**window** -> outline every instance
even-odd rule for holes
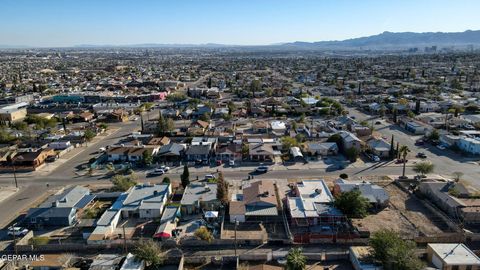
[[[466,270],[472,270],[472,265],[468,265],[467,267],[466,265]]]
[[[452,265],[452,270],[459,270],[459,266],[458,265],[454,265],[453,267]]]

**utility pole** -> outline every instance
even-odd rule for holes
[[[18,255],[18,252],[16,244],[16,234],[15,227],[17,224],[18,223],[14,223],[13,225],[12,223],[11,229],[12,227],[13,241],[15,255]]]
[[[237,227],[239,222],[238,222],[236,218],[235,219],[235,226],[234,237],[235,253],[235,257],[237,257]]]
[[[124,250],[125,254],[128,254],[127,242],[126,241],[125,225],[125,224],[122,225],[123,234],[123,238]]]

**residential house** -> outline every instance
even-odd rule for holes
[[[373,154],[381,158],[388,158],[390,155],[391,145],[382,139],[380,138],[381,139],[373,138],[373,137],[366,141],[367,148],[370,149]]]
[[[372,205],[379,206],[384,206],[388,205],[389,199],[389,194],[381,187],[372,183],[364,181],[351,181],[340,178],[335,181],[333,192],[335,196],[339,195],[344,192],[348,192],[354,190],[359,190],[363,197],[365,197]]]
[[[428,262],[434,265],[437,269],[448,270],[468,270],[466,269],[476,270],[480,269],[480,259],[475,253],[462,243],[431,243],[427,245],[427,258]]]
[[[470,198],[471,194],[467,187],[461,183],[449,182],[423,182],[418,186],[418,190],[433,203],[454,219],[460,219],[465,223],[476,224],[480,224],[480,199]]]
[[[40,166],[44,164],[47,157],[55,155],[55,151],[54,150],[50,148],[45,148],[47,149],[40,149],[36,151],[32,152],[26,152],[18,153],[12,160],[13,163],[16,168],[16,169],[23,170],[35,170]]]
[[[150,145],[158,145],[162,146],[170,144],[171,140],[167,137],[166,136],[162,137],[154,137],[149,140],[147,144]]]
[[[280,148],[281,150],[281,145],[272,140],[261,139],[261,142],[250,142],[248,145],[249,148],[248,153],[249,159],[252,161],[263,161],[274,162],[276,157],[278,157],[281,155]]]
[[[170,143],[165,145],[161,146],[157,154],[158,159],[161,161],[172,161],[170,162],[176,161],[180,161],[182,158],[183,154],[185,150],[185,146],[181,144],[174,143]]]
[[[293,197],[287,197],[287,206],[289,213],[292,226],[298,227],[305,226],[303,227],[315,226],[323,224],[331,224],[337,221],[342,221],[345,219],[342,213],[332,205],[334,199],[324,180],[303,180],[295,185],[293,189],[294,193]]]
[[[185,189],[180,203],[181,205],[181,211],[182,215],[188,215],[200,213],[203,211],[214,211],[219,209],[220,202],[217,198],[217,184],[197,183],[190,183]]]
[[[220,146],[218,147],[216,151],[216,156],[217,160],[221,160],[226,162],[232,160],[237,161],[241,161],[242,157],[242,148],[241,144],[233,143],[229,143],[231,144]]]
[[[197,121],[192,122],[187,132],[192,135],[203,135],[210,127],[210,122],[199,120],[195,120]]]
[[[108,161],[112,162],[119,161],[128,161],[135,162],[142,161],[144,157],[147,153],[154,156],[158,153],[160,147],[144,146],[116,146],[114,147],[110,147],[107,151]]]
[[[109,122],[127,122],[129,116],[127,111],[123,109],[116,109],[106,115],[106,120]]]
[[[91,195],[89,189],[81,186],[75,186],[70,188],[61,190],[54,195],[50,197],[38,207],[32,208],[29,210],[24,221],[27,226],[32,227],[68,226],[75,224],[78,220],[77,213],[91,203],[94,199],[96,195]]]
[[[357,136],[350,132],[344,131],[342,131],[339,133],[342,139],[343,149],[348,149],[353,148],[360,152],[362,148],[362,142]]]
[[[240,222],[261,222],[265,223],[278,221],[277,219],[278,215],[279,201],[276,195],[276,189],[274,185],[271,181],[263,180],[251,183],[248,183],[242,187],[242,193],[233,195],[229,206],[230,222],[234,223],[235,221]]]
[[[186,151],[185,154],[188,161],[201,161],[205,163],[209,160],[211,154],[211,150],[212,148],[211,144],[201,144],[197,145],[190,145]]]
[[[338,145],[334,142],[329,142],[321,143],[315,142],[311,142],[306,144],[305,150],[309,155],[316,156],[326,156],[337,155],[338,153]]]
[[[140,184],[131,188],[127,191],[127,195],[122,204],[121,212],[124,219],[131,218],[151,219],[160,218],[168,198],[171,193],[171,184],[156,184],[152,185],[148,184]]]
[[[271,122],[270,123],[271,129],[273,134],[277,136],[284,136],[286,132],[287,129],[286,124],[284,121],[280,121],[276,120]]]

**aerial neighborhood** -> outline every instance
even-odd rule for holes
[[[0,269],[172,269],[337,269],[480,269],[480,80],[478,52],[431,47],[371,55],[362,52],[324,54],[305,50],[301,58],[293,51],[229,50],[210,48],[165,51],[157,48],[8,50],[0,52],[0,221],[2,228],[0,246],[5,254],[42,254],[44,259],[19,266],[7,260],[0,261]],[[291,268],[292,257],[310,266],[323,268]]]

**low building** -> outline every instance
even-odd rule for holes
[[[119,146],[117,147],[110,147],[107,151],[108,161],[112,162],[117,161],[130,161],[135,162],[143,160],[144,156],[148,153],[152,156],[156,155],[160,147],[144,146]]]
[[[381,158],[388,158],[390,155],[391,145],[382,139],[381,139],[372,138],[366,141],[367,146],[372,152],[374,154]]]
[[[473,154],[477,155],[480,154],[480,140],[474,138],[462,137],[457,141],[457,145],[459,149],[467,153]]]
[[[359,190],[361,192],[362,196],[366,198],[372,205],[379,206],[386,206],[389,201],[389,194],[381,187],[372,183],[364,181],[350,181],[340,178],[335,181],[334,190],[334,195],[339,195],[344,192],[355,190]]]
[[[330,224],[344,220],[344,215],[332,205],[334,199],[324,180],[303,180],[295,185],[294,190],[294,197],[287,197],[287,206],[291,220],[291,224],[296,227],[301,226],[314,226],[324,224]]]
[[[190,183],[185,189],[180,203],[181,205],[181,211],[182,215],[188,215],[200,213],[207,210],[212,211],[217,210],[220,205],[220,202],[217,198],[217,184],[197,183]]]
[[[0,122],[4,123],[8,123],[20,121],[24,120],[27,115],[27,109],[28,103],[24,102],[20,102],[20,103],[11,104],[4,106],[0,107]]]
[[[152,185],[146,184],[141,185],[136,185],[129,190],[127,196],[123,202],[121,210],[123,219],[131,217],[135,218],[148,219],[160,218],[168,198],[171,193],[171,184],[156,184]]]
[[[324,156],[337,155],[338,153],[338,145],[334,142],[326,142],[324,143],[307,143],[305,149],[305,150],[309,155],[316,156],[321,155],[319,156]]]
[[[339,133],[342,139],[343,147],[345,150],[348,149],[353,148],[360,152],[362,148],[362,142],[357,136],[352,133],[346,131],[342,131]]]
[[[96,195],[91,195],[89,189],[81,186],[75,186],[58,192],[58,193],[50,197],[38,207],[32,208],[29,210],[24,221],[27,226],[36,228],[60,226],[70,226],[78,221],[77,212],[89,205],[94,199]]]
[[[263,222],[265,223],[277,221],[278,213],[278,208],[279,206],[274,184],[270,181],[263,180],[244,185],[242,188],[242,194],[234,194],[233,197],[234,200],[230,202],[230,222]]]
[[[370,247],[366,246],[352,246],[350,247],[349,248],[349,259],[352,265],[355,270],[383,270],[383,267],[375,262],[373,256],[372,251],[374,250]]]
[[[472,251],[462,243],[433,243],[427,245],[427,258],[428,262],[434,265],[437,269],[448,270],[468,270],[466,269],[476,270],[480,269],[480,258]]]

